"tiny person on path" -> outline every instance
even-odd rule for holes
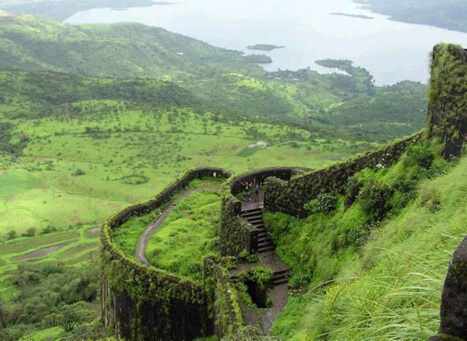
[[[244,192],[244,197],[245,201],[247,198],[249,202],[251,200],[250,185],[248,182],[243,183],[242,181],[239,182],[245,187]]]
[[[261,185],[258,183],[256,183],[255,188],[255,202],[258,202],[259,201],[260,187]]]

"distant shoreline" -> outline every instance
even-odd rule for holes
[[[286,47],[284,46],[280,46],[268,44],[258,44],[254,45],[251,45],[246,48],[250,50],[271,51],[277,49],[281,49]]]
[[[363,19],[368,20],[372,20],[375,18],[370,16],[357,14],[352,14],[337,12],[332,12],[334,13],[330,13],[330,15],[339,16],[344,16],[349,17]]]

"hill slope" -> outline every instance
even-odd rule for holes
[[[436,26],[453,30],[467,32],[467,18],[465,14],[467,11],[467,3],[462,0],[393,0],[389,1],[383,0],[357,0],[357,2],[364,4],[368,4],[372,11],[390,16],[392,20]]]
[[[420,155],[430,155],[425,147],[417,147],[411,150],[395,166],[385,170],[365,170],[349,183],[349,189],[359,182],[364,184],[355,202],[345,210],[344,203],[348,198],[338,198],[337,208],[328,214],[316,213],[302,221],[279,214],[270,214],[267,219],[277,243],[279,252],[294,268],[293,284],[302,290],[289,296],[289,303],[274,326],[273,334],[288,340],[425,340],[436,333],[439,322],[440,295],[452,251],[457,247],[465,232],[467,185],[465,174],[467,170],[467,158],[463,157],[457,165],[448,165],[438,157],[429,167],[421,161]],[[375,219],[374,212],[379,207],[388,210],[386,220]],[[385,194],[366,197],[372,191]]]

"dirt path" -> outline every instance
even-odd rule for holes
[[[17,257],[12,260],[16,261],[21,261],[33,259],[45,256],[51,253],[61,249],[70,244],[74,242],[75,241],[71,241],[45,248],[41,250],[30,253],[26,255]]]
[[[184,192],[174,201],[168,206],[164,210],[148,228],[144,232],[140,237],[137,244],[135,253],[135,257],[142,263],[146,265],[151,265],[145,256],[145,252],[147,245],[149,241],[152,236],[170,214],[180,201],[181,201],[191,194],[195,192],[199,192],[211,189],[216,189],[211,186],[207,186],[194,189],[189,189]]]

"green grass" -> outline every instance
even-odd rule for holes
[[[344,157],[368,148],[369,144],[344,141],[335,141],[325,144],[309,144],[310,133],[304,130],[268,124],[254,124],[247,122],[237,124],[217,123],[208,119],[205,132],[201,116],[187,109],[166,112],[134,110],[122,111],[111,114],[91,114],[65,121],[56,116],[38,120],[16,120],[17,131],[25,132],[31,139],[24,152],[22,164],[10,163],[0,176],[0,188],[9,194],[0,198],[0,212],[4,213],[0,226],[0,235],[5,234],[13,227],[20,234],[32,226],[39,229],[50,225],[60,228],[82,224],[101,224],[106,217],[132,203],[139,202],[157,193],[187,169],[194,167],[217,166],[239,172],[255,168],[301,165],[316,168],[332,164],[328,157],[338,154]],[[271,138],[266,139],[271,146],[244,157],[238,157],[237,153],[256,141],[249,133],[251,127]],[[79,106],[90,112],[98,110],[103,104],[118,111],[120,104],[113,102],[85,102]],[[140,185],[127,184],[122,178],[133,175],[143,175],[150,179],[147,183]],[[290,140],[291,134],[302,143],[296,148],[280,142]],[[101,129],[101,133],[84,133],[87,126]],[[79,168],[86,174],[79,176],[73,175]],[[130,131],[120,131],[126,127],[130,127]],[[18,188],[13,185],[20,182]]]
[[[378,226],[374,226],[362,245],[348,245],[348,240],[342,240],[353,235],[345,232],[359,227],[366,218],[357,201],[346,213],[336,212],[328,216],[312,216],[303,221],[298,221],[276,214],[268,217],[269,224],[276,224],[276,228],[288,229],[280,240],[279,252],[294,268],[294,283],[308,284],[300,295],[289,295],[289,302],[273,327],[273,334],[289,340],[425,340],[436,333],[439,323],[440,296],[451,254],[460,242],[465,232],[467,184],[464,179],[467,168],[467,158],[463,157],[457,166],[451,168],[447,174],[434,179],[420,180],[416,195],[405,208],[398,208]],[[371,176],[390,182],[395,173],[399,174],[413,166],[408,166],[408,161],[404,159],[393,168]],[[332,247],[343,243],[338,249]]]
[[[194,192],[180,202],[151,238],[146,251],[146,255],[151,264],[155,266],[183,276],[198,280],[202,279],[203,260],[210,255],[215,256],[219,255],[218,242],[218,236],[220,216],[220,198],[219,193],[207,189],[200,192]]]
[[[35,333],[31,334],[28,335],[21,339],[21,341],[46,341],[57,340],[59,336],[63,331],[63,329],[59,327],[52,327],[54,328],[45,329]]]

